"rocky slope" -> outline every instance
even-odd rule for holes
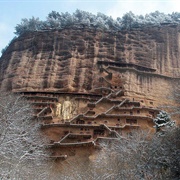
[[[125,95],[131,98],[140,99],[142,103],[147,100],[154,106],[161,105],[170,102],[167,98],[172,92],[172,83],[178,83],[180,78],[180,26],[170,24],[159,27],[145,27],[142,29],[134,29],[130,31],[112,32],[105,32],[97,29],[77,28],[69,28],[59,31],[30,32],[23,35],[14,40],[2,56],[0,60],[0,86],[1,90],[24,91],[50,91],[82,93],[92,93],[98,86],[116,89],[124,87],[125,91]],[[109,80],[107,75],[110,75]]]

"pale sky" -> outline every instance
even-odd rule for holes
[[[41,18],[39,19],[44,21],[48,14],[53,10],[59,12],[66,12],[73,13],[78,9],[90,12],[96,15],[98,11],[100,12],[113,17],[113,18],[120,17],[127,12],[132,11],[134,14],[139,15],[141,14],[144,15],[147,13],[153,12],[157,10],[166,14],[174,12],[180,12],[180,0],[0,0],[0,50],[5,47],[14,36],[15,36],[14,31],[14,27],[21,22],[21,18],[31,18],[32,16]]]

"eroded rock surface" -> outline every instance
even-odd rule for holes
[[[148,27],[141,29],[135,29],[131,31],[111,32],[106,32],[94,29],[81,28],[83,29],[72,28],[56,31],[34,32],[24,34],[12,42],[0,60],[0,86],[2,90],[23,91],[73,92],[90,93],[99,87],[105,87],[115,89],[124,88],[126,96],[140,99],[145,102],[146,100],[151,101],[156,105],[167,103],[167,98],[172,90],[172,83],[179,81],[180,77],[180,63],[179,59],[180,53],[180,26],[168,25],[159,27]]]
[[[106,32],[94,29],[81,28],[83,29],[72,28],[56,31],[33,32],[24,34],[12,42],[0,59],[0,89],[6,91],[21,92],[31,103],[34,110],[34,117],[38,119],[41,124],[42,129],[49,139],[49,145],[52,151],[52,158],[59,159],[65,159],[67,156],[71,161],[77,157],[82,157],[87,160],[94,153],[94,149],[101,140],[117,138],[121,136],[129,136],[132,130],[137,129],[148,129],[152,132],[155,132],[153,120],[161,109],[156,107],[163,105],[174,105],[175,101],[171,98],[174,87],[180,80],[180,26],[175,26],[168,25],[159,27],[148,27],[141,29],[135,29],[130,31],[112,32]]]

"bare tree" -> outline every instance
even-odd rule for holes
[[[155,136],[151,142],[151,147],[156,147],[157,150],[152,151],[153,153],[152,164],[157,165],[155,166],[159,167],[159,171],[161,175],[163,178],[161,179],[170,179],[175,180],[180,179],[180,127],[175,127],[171,128],[166,128],[168,129],[164,131],[163,136],[161,133],[160,136]],[[151,157],[150,151],[149,154]]]
[[[132,132],[131,136],[127,138],[120,138],[115,141],[101,144],[102,148],[101,153],[97,157],[94,163],[95,168],[100,178],[102,175],[106,175],[105,179],[140,180],[138,179],[149,180],[157,179],[162,180],[166,179],[171,180],[175,180],[180,178],[180,131],[180,127],[174,127],[169,129],[162,134],[157,133],[153,135],[147,132],[142,131]]]
[[[162,180],[166,179],[171,180],[176,180],[180,179],[180,137],[180,127],[172,127],[170,128],[164,129],[164,133],[159,133],[153,134],[147,131],[134,131],[127,137],[122,137],[115,140],[109,140],[100,142],[100,150],[97,150],[93,156],[93,158],[87,159],[83,159],[66,160],[63,165],[64,170],[53,172],[54,176],[53,179],[64,180],[62,179],[71,180],[77,179],[80,180],[88,179],[86,180],[114,180],[118,179],[125,180],[140,180],[138,179],[147,180],[153,180],[155,179]],[[57,168],[53,168],[56,170]]]
[[[45,169],[47,163],[46,162],[47,155],[43,144],[45,140],[42,137],[40,133],[38,124],[32,119],[33,111],[30,104],[22,96],[6,93],[0,93],[0,124],[1,122],[0,129],[0,179],[45,179],[47,176],[47,172]]]

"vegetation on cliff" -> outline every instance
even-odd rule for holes
[[[15,33],[18,37],[19,36],[27,32],[39,31],[56,30],[61,30],[69,27],[73,27],[82,28],[82,27],[91,28],[109,31],[130,30],[134,28],[142,28],[145,26],[160,26],[164,24],[179,24],[180,22],[180,13],[176,12],[174,12],[171,14],[167,14],[156,11],[152,13],[146,14],[145,16],[141,15],[136,15],[131,12],[131,11],[125,14],[121,17],[118,17],[115,19],[102,13],[97,13],[97,15],[95,15],[89,12],[84,11],[77,9],[73,14],[67,13],[69,12],[64,13],[60,13],[55,11],[50,12],[46,18],[47,19],[43,21],[38,18],[33,17],[29,19],[25,18],[22,19],[21,23],[16,25],[15,29]],[[8,46],[7,46],[0,52],[4,53]],[[17,37],[15,36],[13,40],[12,41]]]
[[[75,26],[80,27],[85,26],[91,28],[91,27],[99,29],[116,31],[126,29],[124,30],[128,30],[132,28],[136,28],[141,27],[147,25],[160,25],[164,23],[179,23],[180,21],[180,13],[165,14],[158,11],[148,14],[144,15],[146,16],[140,15],[136,15],[131,12],[131,11],[123,15],[121,19],[119,16],[116,20],[111,17],[106,15],[102,13],[97,13],[97,15],[84,11],[80,10],[76,10],[73,14],[67,13],[69,12],[64,13],[60,13],[55,11],[53,11],[49,13],[45,21],[42,21],[37,18],[33,17],[29,19],[24,18],[21,23],[16,26],[15,29],[16,30],[15,34],[20,35],[26,32],[31,31],[41,31],[55,29],[61,29],[66,28],[70,26]]]

